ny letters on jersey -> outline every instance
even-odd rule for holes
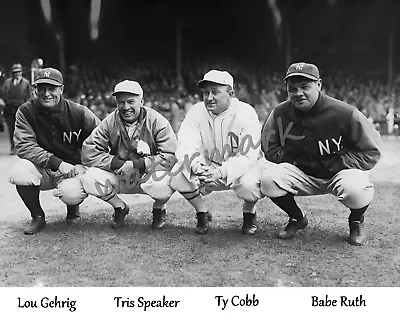
[[[79,141],[79,139],[82,129],[78,129],[80,130],[78,132],[72,131],[63,132],[63,142],[66,143],[75,143]]]
[[[325,154],[324,153],[328,154],[332,154],[337,152],[341,150],[343,147],[341,143],[342,143],[342,136],[338,136],[340,137],[337,139],[333,138],[322,141],[319,140],[318,143],[319,151],[321,156]]]

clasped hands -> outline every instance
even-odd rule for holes
[[[66,178],[72,178],[76,176],[80,173],[76,166],[69,163],[63,161],[59,166],[58,171]]]
[[[124,164],[120,168],[116,170],[116,174],[120,176],[123,176],[130,175],[134,172],[139,170],[138,169],[134,167],[134,165],[132,161],[128,160],[124,162]]]
[[[201,184],[205,184],[212,183],[222,178],[222,174],[220,170],[206,165],[206,164],[199,162],[192,168],[193,173],[197,176],[200,181]]]

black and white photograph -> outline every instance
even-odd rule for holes
[[[307,288],[307,307],[369,307],[374,302],[360,291],[352,296],[324,294],[316,288],[391,288],[400,286],[400,26],[400,0],[197,0],[189,1],[167,0],[2,0],[0,8],[0,288],[76,288],[80,287],[153,288],[161,297],[147,304],[146,296],[115,296],[111,304],[117,308],[138,306],[184,308],[185,288]],[[252,306],[249,315],[257,315],[257,305],[268,310],[262,296],[249,290],[243,295],[231,291],[229,298],[210,291],[211,306],[219,309]],[[38,307],[75,309],[72,298],[47,296],[38,300]],[[15,309],[33,307],[20,296],[13,298]],[[161,288],[182,288],[180,297],[164,294]]]

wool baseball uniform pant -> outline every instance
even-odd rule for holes
[[[214,191],[233,190],[237,196],[239,198],[248,202],[254,203],[263,197],[263,196],[260,190],[260,174],[259,167],[255,166],[252,170],[248,172],[236,180],[229,186],[226,179],[219,179],[213,183],[202,185],[197,177],[192,173],[189,178],[181,172],[171,178],[171,188],[183,194],[188,199],[195,197],[198,194],[206,195]],[[210,165],[214,168],[219,167],[215,164]]]
[[[351,209],[359,209],[364,207],[371,203],[374,193],[374,189],[373,185],[370,181],[368,171],[364,171],[357,169],[346,169],[341,171],[330,179],[322,179],[313,177],[306,174],[298,168],[291,164],[287,163],[276,164],[268,161],[264,161],[262,166],[261,183],[261,192],[266,196],[271,198],[280,197],[290,193],[296,196],[305,196],[327,194],[333,194],[342,204]]]
[[[32,163],[31,161],[24,159],[19,159],[12,169],[9,179],[9,182],[15,185],[24,186],[37,186],[41,191],[50,190],[57,188],[60,182],[64,180],[74,179],[80,180],[81,174],[85,174],[86,168],[82,165],[76,165],[77,169],[80,175],[73,178],[64,178],[60,172],[48,169],[40,168]],[[60,198],[71,199],[77,197],[76,201],[85,199],[87,195],[81,183],[76,183],[81,186],[80,188],[80,193],[75,190],[70,193],[66,190],[61,191]]]
[[[134,176],[127,180],[127,177],[117,175],[117,174],[98,168],[90,167],[82,177],[82,181],[85,191],[89,194],[97,197],[105,201],[107,201],[118,194],[146,194],[148,195],[157,202],[166,203],[175,191],[169,185],[170,176],[163,171],[157,171],[153,174],[146,174],[142,176]]]

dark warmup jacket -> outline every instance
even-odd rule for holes
[[[40,105],[36,99],[32,99],[22,105],[18,110],[16,116],[14,139],[16,152],[20,158],[29,160],[39,167],[53,170],[57,170],[62,161],[72,164],[81,164],[81,151],[83,142],[100,122],[100,121],[90,109],[62,97],[58,105],[52,108],[45,108]]]
[[[370,170],[375,166],[380,157],[380,136],[373,126],[359,110],[352,106],[320,92],[319,98],[316,103],[310,110],[305,112],[298,110],[288,101],[282,102],[273,110],[262,129],[262,150],[267,160],[276,163],[288,162],[294,165],[307,174],[316,178],[329,179],[342,170],[351,169]]]

